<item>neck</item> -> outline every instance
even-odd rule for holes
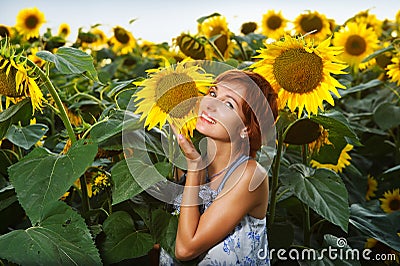
[[[239,155],[239,149],[230,142],[225,142],[213,140],[208,140],[207,145],[207,158],[209,163],[208,168],[209,177],[221,171],[232,163]]]

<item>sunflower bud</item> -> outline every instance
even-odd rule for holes
[[[205,48],[203,44],[197,39],[187,34],[182,33],[184,34],[182,34],[176,38],[176,42],[180,49],[185,55],[194,59],[197,60],[205,59],[206,57]]]
[[[291,126],[286,135],[284,142],[288,144],[301,145],[310,143],[318,139],[321,134],[321,132],[319,124],[309,119],[302,119],[297,121]]]
[[[243,23],[241,27],[241,33],[243,33],[245,35],[252,33],[257,29],[257,23],[253,22],[245,22],[247,23]]]

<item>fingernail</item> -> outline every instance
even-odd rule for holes
[[[183,139],[183,135],[181,134],[179,134],[178,137],[181,141]]]

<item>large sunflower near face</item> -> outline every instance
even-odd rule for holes
[[[392,82],[397,82],[397,85],[400,86],[400,53],[397,53],[391,60],[392,64],[389,64],[387,67],[387,74],[390,78]]]
[[[26,36],[27,39],[31,38],[35,38],[39,37],[39,32],[40,28],[45,22],[45,18],[44,14],[40,10],[35,7],[33,8],[29,8],[23,9],[18,13],[17,17],[17,21],[15,26],[19,33]]]
[[[400,211],[400,189],[398,188],[396,189],[394,189],[392,193],[391,191],[386,191],[383,196],[384,197],[379,199],[381,202],[381,208],[387,213],[391,213],[395,211]]]
[[[331,29],[329,21],[326,16],[316,11],[313,12],[309,11],[307,13],[301,14],[296,17],[294,23],[296,33],[301,35],[305,35],[307,34],[309,38],[316,42],[322,41],[326,39],[331,33]]]
[[[32,105],[34,111],[37,110],[41,110],[42,107],[43,95],[41,91],[36,82],[34,77],[32,77],[33,73],[32,68],[28,66],[26,60],[22,61],[20,55],[16,54],[6,43],[3,47],[0,46],[0,95],[3,95],[9,98],[9,100],[14,101],[11,99],[25,97],[30,97]]]
[[[340,155],[336,164],[333,164],[321,163],[315,160],[310,160],[310,165],[315,168],[327,168],[332,170],[338,173],[342,172],[342,171],[346,166],[350,165],[351,156],[347,153],[353,149],[353,145],[349,144],[347,144],[343,149],[340,154]]]
[[[269,10],[267,13],[263,14],[262,19],[262,33],[269,38],[271,38],[277,40],[285,34],[285,29],[287,24],[287,20],[283,17],[281,11],[277,12],[273,10]]]
[[[347,63],[355,69],[364,69],[375,62],[375,58],[362,64],[362,60],[375,51],[378,47],[378,38],[372,28],[367,28],[367,24],[360,24],[353,22],[349,22],[344,26],[339,29],[339,31],[335,32],[333,40],[333,45],[338,46],[344,47],[344,52],[338,57]]]
[[[137,108],[135,112],[137,114],[141,113],[141,121],[146,117],[145,124],[149,130],[157,125],[161,128],[167,122],[175,126],[183,134],[187,137],[192,136],[196,123],[197,112],[199,97],[207,93],[209,85],[210,87],[213,81],[211,75],[207,73],[200,67],[187,61],[180,62],[176,65],[169,65],[166,60],[166,67],[157,69],[148,70],[149,77],[139,84],[135,83],[143,88],[135,93],[135,100]]]
[[[204,20],[199,26],[199,33],[203,35],[209,39],[218,35],[221,35],[216,38],[213,42],[216,47],[221,55],[222,55],[224,59],[228,59],[233,51],[234,49],[234,43],[232,42],[230,37],[231,33],[229,29],[227,24],[226,17],[219,15],[215,15]]]
[[[113,28],[113,33],[114,33],[110,40],[110,42],[112,46],[112,50],[123,55],[132,52],[133,50],[136,46],[136,40],[132,34],[132,33],[123,28],[119,26],[117,26]]]
[[[346,66],[336,56],[342,52],[340,48],[330,46],[330,38],[322,42],[316,47],[313,47],[312,43],[307,43],[304,39],[285,36],[284,40],[277,41],[270,44],[266,44],[266,48],[259,50],[259,55],[255,57],[261,59],[253,64],[254,71],[265,77],[278,94],[278,100],[280,109],[282,109],[287,105],[291,111],[295,111],[298,107],[298,116],[300,117],[304,108],[309,114],[318,112],[318,108],[324,110],[323,103],[324,100],[333,106],[334,102],[331,92],[340,97],[336,87],[344,89],[345,87],[330,75],[333,74],[344,74],[343,70]]]

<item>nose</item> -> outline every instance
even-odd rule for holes
[[[218,100],[210,97],[204,97],[201,102],[202,109],[207,111],[212,112],[216,110],[216,108]]]

